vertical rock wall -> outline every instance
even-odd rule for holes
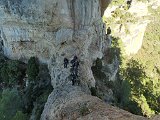
[[[112,30],[112,35],[119,38],[123,41],[125,48],[124,47],[127,56],[134,54],[135,54],[141,49],[146,28],[151,19],[150,19],[149,15],[150,17],[149,7],[155,8],[155,9],[160,5],[160,1],[158,0],[150,0],[146,1],[132,0],[130,7],[128,10],[123,10],[125,9],[121,6],[124,6],[124,4],[122,5],[109,6],[106,10],[104,14],[105,18],[109,18],[108,21],[112,19],[110,26]],[[118,17],[113,17],[113,13],[115,12],[118,7],[119,8],[119,12],[116,16]],[[124,16],[120,16],[121,13]],[[127,15],[128,13],[128,17]],[[125,16],[127,17],[124,17]]]
[[[52,119],[56,119],[56,111],[59,107],[64,105],[69,100],[85,94],[87,92],[88,94],[88,87],[95,86],[95,80],[92,73],[91,67],[94,61],[98,58],[102,58],[104,53],[108,47],[109,40],[108,42],[105,35],[105,27],[103,23],[101,18],[102,12],[101,6],[104,1],[98,0],[33,0],[0,0],[0,38],[3,45],[3,51],[6,56],[12,59],[17,59],[21,60],[25,62],[32,56],[37,56],[42,63],[47,63],[49,68],[52,80],[52,86],[54,87],[54,91],[51,94],[45,106],[42,116],[42,120]],[[80,62],[79,75],[79,79],[81,83],[81,86],[72,86],[72,82],[69,78],[70,72],[70,63],[68,68],[64,68],[63,63],[64,58],[68,58],[69,62],[71,61],[76,54]],[[50,118],[46,118],[47,115]]]
[[[43,112],[41,116],[41,120],[52,120],[73,119],[86,120],[93,119],[98,120],[119,119],[123,120],[142,119],[131,114],[117,109],[109,106],[106,107],[104,103],[99,99],[86,94],[88,91],[88,86],[95,86],[95,81],[91,69],[92,63],[98,58],[102,58],[105,52],[109,45],[110,41],[107,41],[105,34],[105,27],[101,21],[101,17],[103,10],[105,4],[105,0],[0,0],[0,40],[4,54],[10,58],[14,59],[18,59],[26,62],[32,55],[38,57],[41,62],[48,64],[52,78],[52,84],[54,88],[53,92],[50,95],[46,104]],[[81,86],[72,86],[72,84],[68,77],[70,73],[70,68],[64,69],[63,66],[63,62],[64,56],[70,60],[72,59],[74,55],[77,55],[80,62],[79,77],[81,82]],[[107,3],[110,0],[106,0]]]
[[[55,87],[63,84],[67,84],[66,80],[70,73],[69,68],[64,70],[63,66],[63,62],[64,56],[70,60],[72,59],[74,55],[78,56],[80,63],[80,69],[79,73],[81,77],[82,82],[89,84],[90,86],[94,86],[95,82],[91,69],[92,63],[97,58],[102,58],[104,52],[108,45],[105,36],[105,27],[101,21],[101,17],[102,11],[100,7],[106,5],[104,0],[41,0],[0,0],[0,37],[3,44],[3,48],[4,54],[10,58],[14,59],[18,59],[26,62],[32,56],[38,57],[41,62],[48,64],[51,72],[52,79],[52,85]]]

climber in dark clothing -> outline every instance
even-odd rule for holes
[[[75,84],[78,77],[78,72],[79,62],[77,56],[73,56],[75,57],[72,59],[70,63],[73,64],[71,66],[70,73],[71,71],[71,75],[72,85],[74,85]]]
[[[132,0],[127,0],[127,4],[128,10],[131,6],[132,2]]]
[[[67,68],[67,66],[69,62],[67,58],[64,58],[64,68]]]
[[[72,85],[75,85],[76,80],[76,76],[73,74],[71,74],[71,77]]]
[[[75,62],[74,73],[77,78],[78,76],[78,72],[79,62],[77,61]]]
[[[107,35],[111,34],[111,28],[109,26],[107,29]]]
[[[71,60],[70,64],[71,62],[72,66],[70,67],[75,67],[75,63],[77,60],[78,59],[77,56],[73,56],[75,57]]]
[[[71,67],[70,69],[70,73],[73,74],[74,74],[74,68]]]
[[[72,85],[75,85],[75,81],[76,77],[74,72],[74,68],[72,66],[70,69],[70,74],[71,72],[70,76],[72,83]]]
[[[74,68],[72,67],[70,70],[71,74],[70,75],[72,83],[72,85],[76,85],[75,84],[77,77],[77,75]]]
[[[77,59],[75,62],[75,67],[78,68],[79,66],[79,61]]]
[[[71,60],[71,64],[72,64],[71,68],[73,73],[77,78],[78,76],[78,72],[79,62],[77,56],[74,56],[73,60]]]

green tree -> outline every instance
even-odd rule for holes
[[[116,5],[123,5],[125,2],[125,0],[112,0],[111,5],[110,3],[111,6]]]
[[[2,97],[0,100],[0,120],[11,120],[11,118],[15,115],[18,110],[21,110],[22,106],[22,102],[20,96],[18,95],[18,91],[15,89],[10,89],[12,90],[8,89],[4,89],[6,90],[3,90]]]
[[[128,82],[122,90],[125,91],[126,88],[130,86],[130,93],[127,93],[128,95],[122,97],[122,101],[124,104],[122,105],[127,106],[125,105],[127,104],[131,105],[132,103],[137,105],[136,108],[136,110],[132,112],[136,114],[139,113],[139,109],[140,107],[141,114],[145,115],[149,117],[154,114],[154,112],[150,107],[147,101],[147,96],[145,96],[145,92],[148,88],[145,87],[147,82],[147,77],[145,73],[144,68],[138,61],[132,59],[128,61],[126,69],[124,69],[122,78],[128,81]],[[130,112],[133,108],[132,107],[128,107]],[[124,102],[124,98],[126,101]]]
[[[17,111],[16,115],[11,119],[14,120],[28,120],[29,119],[27,115],[28,114],[25,114],[21,111]]]
[[[13,85],[18,84],[19,79],[20,80],[24,73],[23,74],[24,69],[25,68],[21,67],[21,63],[19,61],[15,60],[9,60],[5,62],[0,70],[0,74],[2,81],[8,84],[9,85]]]
[[[0,74],[2,81],[8,84],[9,84],[9,80],[8,69],[7,64],[4,64],[2,68],[0,70]]]
[[[29,81],[30,80],[36,80],[36,78],[39,72],[39,68],[38,61],[35,57],[31,57],[28,62],[27,69],[26,73],[27,73]]]
[[[124,80],[123,82],[122,80],[121,89],[121,103],[125,108],[130,104],[129,101],[130,103],[131,92],[131,88],[130,84],[128,80]],[[127,107],[127,109],[128,109],[128,108]]]

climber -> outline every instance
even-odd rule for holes
[[[70,66],[74,68],[75,67],[75,63],[77,60],[78,59],[77,56],[73,56],[75,57],[71,60],[70,64],[71,62],[72,66]]]
[[[74,74],[74,68],[72,66],[70,69],[70,73],[73,74]]]
[[[73,73],[77,78],[78,76],[78,72],[79,62],[77,56],[74,56],[73,60],[71,62],[72,66],[71,67]]]
[[[107,35],[111,34],[111,28],[109,26],[107,29]]]
[[[75,66],[74,69],[72,66],[70,69],[71,76],[75,76],[73,77],[76,78],[78,77],[78,70]]]
[[[67,68],[67,66],[69,62],[67,58],[64,58],[64,68]]]
[[[75,67],[78,68],[79,66],[79,61],[77,59],[75,62]]]
[[[132,0],[127,0],[127,4],[128,8],[129,9],[132,3]]]
[[[72,85],[75,85],[76,80],[76,76],[73,74],[69,75],[71,76]]]
[[[72,85],[80,85],[80,81],[76,75],[75,74],[71,74],[70,77],[71,77]]]
[[[75,57],[72,59],[70,63],[72,64],[70,70],[71,74],[70,77],[71,75],[72,85],[74,85],[75,84],[78,77],[78,72],[79,62],[77,56],[73,56]]]
[[[77,78],[78,76],[78,71],[79,61],[77,61],[75,62],[74,73]]]

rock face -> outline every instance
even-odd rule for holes
[[[104,52],[108,46],[108,43],[105,36],[105,27],[101,19],[101,9],[100,4],[105,3],[104,0],[48,0],[45,1],[41,0],[34,0],[36,1],[28,0],[0,0],[0,16],[1,14],[0,22],[0,38],[3,44],[3,48],[4,54],[10,58],[14,59],[18,59],[23,61],[27,61],[32,55],[38,57],[41,62],[48,64],[51,72],[52,80],[52,85],[55,87],[59,85],[66,84],[66,79],[69,74],[69,69],[63,69],[63,62],[64,56],[70,60],[72,59],[74,55],[77,55],[80,61],[81,66],[80,69],[80,74],[83,75],[81,79],[90,86],[94,86],[95,82],[94,78],[92,74],[91,67],[94,60],[98,58],[102,58]]]
[[[91,67],[94,61],[98,58],[102,58],[105,54],[104,54],[110,44],[110,40],[107,39],[105,35],[105,27],[101,19],[102,12],[104,11],[104,4],[106,7],[110,0],[44,0],[0,0],[0,40],[4,54],[10,58],[14,59],[18,59],[26,62],[32,56],[37,56],[42,63],[47,63],[49,68],[52,80],[52,85],[54,89],[48,99],[41,117],[41,120],[68,120],[72,119],[87,120],[97,120],[120,119],[125,120],[139,119],[143,119],[143,118],[135,116],[129,113],[110,106],[106,106],[100,99],[91,96],[88,87],[95,86],[95,80],[92,73]],[[66,68],[63,67],[63,62],[64,58],[68,58],[70,62],[71,61],[76,54],[80,62],[79,77],[81,85],[79,86],[73,86],[69,78],[70,72],[70,67]]]
[[[60,89],[55,89],[54,92],[52,92],[48,99],[48,101],[45,106],[45,111],[44,109],[43,113],[41,117],[41,120],[147,120],[144,118],[139,116],[133,115],[130,113],[111,106],[109,105],[107,105],[101,100],[96,97],[90,96],[92,95],[87,95],[80,87],[76,86],[75,87],[71,86],[67,86],[67,87]]]
[[[133,19],[137,22],[130,22],[130,21],[127,16],[127,18],[124,18],[129,20],[124,22],[126,23],[124,23],[116,22],[121,18],[116,18],[117,20],[113,21],[112,22],[113,25],[111,25],[113,35],[117,37],[121,38],[125,46],[125,50],[127,55],[136,54],[140,48],[141,48],[145,31],[147,26],[150,21],[148,18],[149,14],[148,6],[152,6],[152,7],[156,8],[160,5],[160,1],[158,0],[154,0],[143,2],[141,2],[137,0],[132,0],[129,10],[128,9],[126,13],[123,14],[126,15],[128,11],[134,18]],[[105,12],[104,15],[106,18],[110,18],[112,16],[113,10],[114,12],[116,8],[120,7],[121,11],[123,8],[120,6],[111,6],[113,7],[108,7]]]

